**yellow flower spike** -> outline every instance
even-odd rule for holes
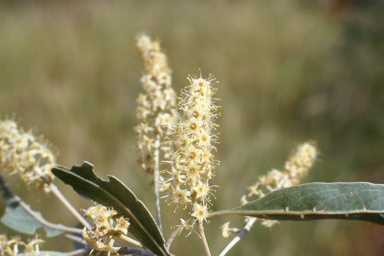
[[[173,119],[169,129],[173,133],[168,136],[169,143],[167,148],[168,150],[169,161],[163,161],[171,164],[171,168],[167,171],[172,177],[165,181],[171,185],[168,188],[169,194],[168,198],[172,199],[172,203],[185,205],[187,203],[194,209],[192,215],[197,220],[205,219],[208,212],[206,204],[210,204],[209,197],[213,193],[208,181],[214,177],[213,168],[219,163],[213,160],[213,156],[211,152],[217,148],[211,144],[216,143],[217,135],[212,133],[217,125],[214,122],[218,115],[214,112],[219,108],[215,105],[216,99],[212,98],[215,90],[212,86],[215,82],[213,76],[206,78],[189,76],[190,85],[185,88],[181,93],[178,104],[179,114]],[[183,182],[175,182],[177,177],[183,177]],[[177,185],[175,190],[175,184]]]
[[[285,188],[293,186],[299,184],[301,178],[306,175],[309,170],[314,164],[317,158],[318,152],[314,142],[306,142],[299,145],[296,149],[294,153],[286,162],[284,171],[280,171],[276,169],[273,169],[268,173],[259,177],[258,182],[248,188],[249,192],[248,197],[255,195],[260,198],[266,196],[261,188],[265,189],[269,192],[273,191],[277,189]],[[279,222],[270,220],[263,220],[262,225],[269,228]],[[241,198],[242,204],[248,201],[246,199],[243,195],[242,200]]]
[[[32,131],[26,132],[19,128],[16,122],[12,120],[0,120],[0,169],[8,172],[12,175],[17,173],[23,181],[28,185],[33,183],[36,189],[46,192],[50,192],[49,183],[54,179],[54,175],[51,173],[51,169],[56,165],[56,155],[50,148],[49,144],[40,137],[35,136]]]
[[[167,135],[169,125],[173,117],[176,104],[176,96],[171,84],[171,72],[168,66],[166,55],[161,51],[160,44],[151,40],[148,35],[142,34],[137,38],[137,47],[143,58],[145,66],[145,73],[140,81],[145,92],[140,94],[137,99],[138,104],[136,114],[139,124],[135,129],[138,137],[137,144],[137,148],[139,152],[139,156],[138,160],[145,171],[151,173],[158,170],[158,163],[159,149],[164,143],[160,141],[159,135]],[[148,126],[148,130],[143,128]]]

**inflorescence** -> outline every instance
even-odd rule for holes
[[[169,174],[169,178],[165,180],[162,189],[168,192],[167,198],[171,203],[185,207],[191,205],[193,213],[190,215],[201,222],[208,216],[210,200],[210,195],[212,195],[212,186],[209,185],[209,181],[214,177],[214,169],[217,163],[213,158],[212,150],[217,150],[215,146],[217,135],[212,132],[218,126],[214,122],[218,115],[216,112],[219,107],[215,105],[217,99],[212,97],[215,93],[216,89],[212,87],[215,80],[212,75],[206,79],[189,76],[190,85],[183,90],[179,99],[178,108],[180,112],[172,121],[170,128],[173,133],[168,137],[169,143],[167,148],[168,152],[166,155],[170,161],[163,161],[170,164],[170,168],[165,171]]]
[[[127,235],[130,224],[122,215],[119,219],[114,219],[114,216],[118,213],[114,210],[106,207],[98,204],[91,207],[85,211],[85,217],[90,217],[93,221],[94,225],[90,230],[86,227],[82,230],[82,234],[84,242],[89,246],[94,250],[108,252],[108,256],[112,253],[116,253],[121,248],[113,246],[115,241],[115,237],[119,237],[122,235]]]
[[[50,149],[49,144],[40,137],[36,137],[31,129],[28,133],[22,130],[15,121],[9,119],[7,120],[0,120],[0,169],[8,172],[12,175],[17,174],[28,185],[33,183],[37,189],[47,192],[49,192],[48,184],[53,180],[54,176],[50,170],[56,165],[56,154]]]
[[[134,128],[138,136],[137,145],[139,153],[139,162],[144,170],[149,173],[153,173],[155,168],[158,168],[159,162],[158,156],[161,145],[160,138],[168,134],[168,128],[175,113],[176,99],[176,95],[171,85],[171,70],[169,69],[166,55],[161,51],[159,42],[150,40],[152,39],[148,36],[144,34],[138,37],[137,43],[137,47],[143,57],[145,66],[145,73],[140,80],[145,93],[140,93],[137,99],[137,107],[136,114],[140,124]]]

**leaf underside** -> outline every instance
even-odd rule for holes
[[[111,207],[119,213],[118,217],[122,215],[129,220],[130,226],[128,231],[148,249],[157,255],[170,255],[164,245],[165,241],[153,217],[143,203],[136,197],[134,193],[119,180],[113,176],[109,175],[109,181],[106,181],[96,176],[93,170],[93,165],[85,162],[80,166],[73,166],[69,171],[67,168],[60,166],[52,169],[53,174],[65,183],[69,185],[80,195],[89,200],[92,200],[102,205]]]
[[[24,209],[17,200],[22,200],[10,190],[9,186],[2,176],[0,179],[0,188],[7,203],[7,206],[4,214],[1,219],[2,223],[12,229],[22,233],[32,235],[40,228],[44,229],[47,237],[53,237],[63,233],[63,231],[55,229],[50,228],[39,222]],[[31,210],[29,206],[25,204],[25,206],[29,208],[29,211],[36,215],[41,219],[44,220],[41,213],[36,211]]]
[[[234,215],[232,214],[251,216],[265,219],[282,220],[292,220],[297,221],[327,219],[361,220],[384,225],[384,185],[364,182],[357,182],[345,183],[341,182],[335,183],[322,183],[318,182],[299,185],[274,191],[259,199],[248,203],[239,207],[214,213],[211,215]]]

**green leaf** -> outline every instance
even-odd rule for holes
[[[158,255],[170,255],[164,245],[165,241],[153,217],[143,203],[136,197],[134,193],[119,180],[113,176],[109,175],[109,181],[102,180],[101,178],[97,177],[93,170],[93,165],[85,162],[80,166],[74,166],[69,170],[64,167],[56,167],[52,169],[53,174],[70,186],[80,195],[84,197],[95,201],[102,205],[112,207],[121,215],[129,219],[130,226],[128,231],[149,250]]]
[[[2,223],[10,228],[22,233],[27,234],[33,235],[38,228],[43,228],[46,232],[47,237],[53,237],[63,233],[63,231],[55,229],[45,226],[42,222],[49,223],[41,216],[43,215],[39,212],[31,210],[30,206],[24,202],[10,189],[9,185],[1,175],[0,178],[0,188],[7,203],[7,206],[4,214],[1,219]],[[24,210],[28,207],[28,211]],[[39,219],[40,221],[36,220]],[[57,225],[61,224],[54,224]]]
[[[364,182],[340,183],[310,183],[291,187],[274,191],[259,199],[248,203],[240,207],[229,210],[220,211],[211,213],[210,216],[225,215],[231,215],[236,214],[241,215],[252,216],[260,218],[278,220],[293,220],[298,221],[307,220],[330,219],[359,220],[367,221],[379,224],[384,226],[384,185]]]

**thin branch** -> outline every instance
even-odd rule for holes
[[[36,213],[38,212],[33,211],[29,205],[27,204],[18,196],[16,194],[11,188],[9,184],[6,180],[3,175],[0,174],[0,180],[4,190],[5,191],[7,192],[7,196],[10,197],[19,204],[20,208],[21,207],[30,215],[36,220],[44,226],[48,227],[53,229],[60,230],[71,233],[76,233],[81,234],[82,230],[77,228],[68,227],[61,224],[55,224],[47,221],[43,218]],[[9,199],[6,198],[8,202]]]
[[[49,188],[52,192],[64,205],[83,225],[89,229],[91,229],[91,227],[90,225],[79,213],[69,202],[62,194],[56,186],[51,182],[47,185],[49,185]]]
[[[157,223],[161,233],[162,233],[161,211],[160,207],[159,186],[159,179],[160,173],[159,166],[160,152],[161,138],[160,133],[156,133],[155,145],[159,145],[154,149],[154,160],[153,181],[155,199],[155,203],[157,216]]]
[[[139,242],[129,237],[122,234],[118,234],[117,237],[118,237],[129,243],[130,243],[138,247],[144,248],[143,247],[143,245]]]
[[[205,235],[203,227],[203,223],[201,221],[197,220],[200,234],[202,242],[203,242],[204,248],[207,256],[211,256],[211,255],[207,241]]]
[[[243,226],[241,231],[239,233],[226,247],[220,254],[219,256],[223,256],[227,254],[226,253],[246,235],[247,235],[253,225],[257,219],[258,218],[253,217],[249,217],[249,218]]]

